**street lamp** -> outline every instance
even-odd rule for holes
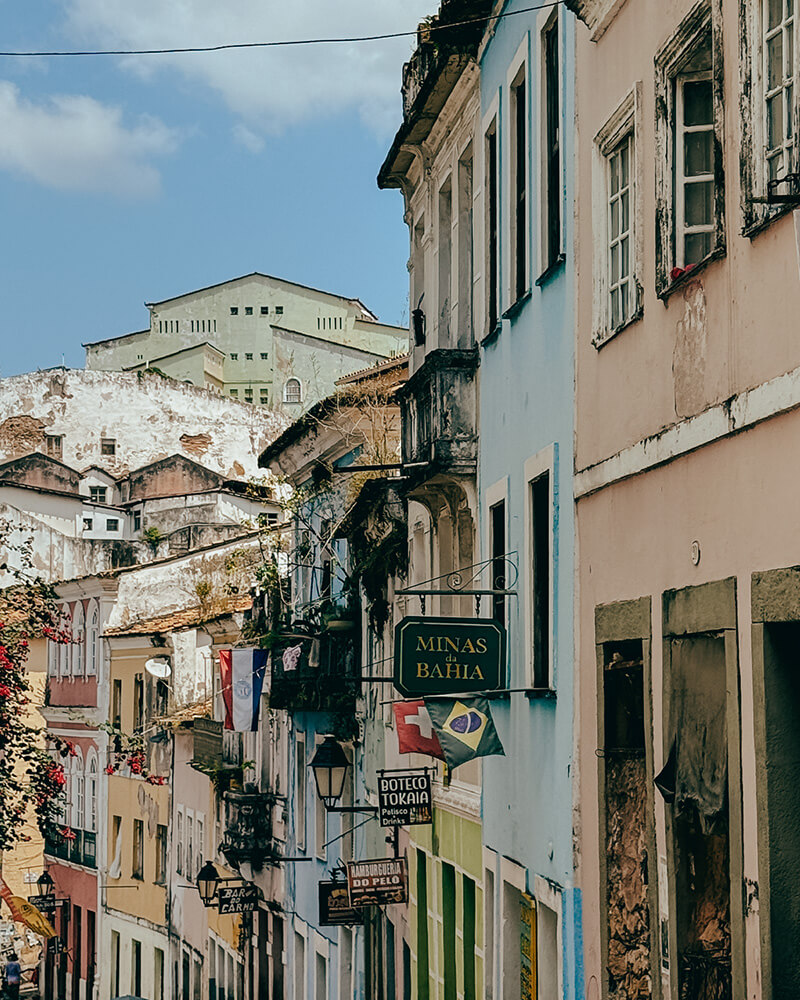
[[[37,880],[37,892],[40,897],[48,896],[54,892],[54,881],[47,870],[44,870]]]
[[[326,735],[323,742],[318,746],[310,764],[314,774],[318,795],[327,810],[333,809],[342,796],[347,772],[350,765],[342,747],[332,735]]]
[[[198,873],[197,880],[197,886],[201,899],[206,907],[210,906],[217,892],[217,885],[220,880],[219,875],[215,867],[210,861],[206,861]]]
[[[350,813],[367,813],[374,814],[378,812],[377,807],[365,806],[350,806],[340,807],[335,804],[342,798],[348,768],[351,766],[343,749],[333,735],[326,735],[322,743],[318,746],[309,766],[313,769],[318,795],[324,805],[327,812]]]

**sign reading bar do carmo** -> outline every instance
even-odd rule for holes
[[[396,626],[394,686],[406,697],[418,697],[499,690],[505,686],[505,630],[502,624],[491,619],[471,619],[407,616]]]

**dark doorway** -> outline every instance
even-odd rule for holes
[[[648,797],[645,743],[645,711],[643,645],[641,640],[605,644],[603,648],[603,681],[605,801],[605,816],[607,947],[606,962],[609,995],[618,1000],[645,1000],[652,996],[651,941],[651,922],[648,896],[651,861],[648,854]]]

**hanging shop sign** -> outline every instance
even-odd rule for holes
[[[260,895],[258,886],[251,884],[241,886],[227,887],[220,887],[217,891],[219,914],[226,914],[252,912],[257,908]]]
[[[318,883],[319,897],[319,921],[321,926],[356,925],[363,923],[363,911],[352,907],[349,901],[348,884],[344,881],[323,881]]]
[[[347,881],[350,907],[377,906],[408,902],[408,882],[405,858],[387,858],[352,862],[347,864]]]
[[[522,892],[520,902],[520,994],[521,1000],[536,1000],[537,994],[537,978],[536,955],[537,946],[536,933],[536,904],[534,898]]]
[[[406,697],[417,697],[501,690],[505,682],[505,627],[492,619],[469,619],[407,616],[396,627],[394,685]]]
[[[378,771],[379,822],[382,827],[403,826],[432,823],[432,791],[430,771],[426,769],[414,770]]]
[[[43,895],[39,895],[27,897],[29,903],[36,907],[39,912],[45,915],[54,914],[57,908],[57,901],[55,895],[51,894]]]

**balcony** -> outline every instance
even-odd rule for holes
[[[225,809],[225,834],[220,849],[229,864],[237,870],[242,863],[247,863],[257,868],[268,862],[276,854],[272,832],[272,814],[277,798],[273,793],[260,792],[252,785],[246,785],[243,791],[226,791],[223,797]]]
[[[282,637],[272,650],[272,678],[270,694],[270,707],[294,712],[303,711],[318,711],[335,713],[345,716],[352,716],[360,683],[360,632],[355,625],[351,632],[339,634],[322,633],[316,636],[292,635]]]
[[[71,840],[66,839],[58,833],[45,837],[44,848],[44,853],[53,858],[92,869],[96,869],[96,833],[88,831],[74,830],[75,838]]]
[[[403,463],[415,465],[424,463],[430,467],[426,473],[445,472],[475,475],[477,468],[477,373],[479,358],[476,350],[437,349],[428,353],[422,365],[400,389],[403,436]]]

